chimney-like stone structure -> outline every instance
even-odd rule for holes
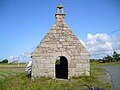
[[[74,76],[79,77],[77,76],[86,75],[90,76],[90,64],[89,59],[90,61],[90,56],[87,50],[86,49],[73,33],[64,21],[65,16],[64,9],[64,8],[60,2],[56,10],[56,15],[55,13],[56,20],[55,24],[51,27],[49,31],[46,35],[42,40],[40,43],[33,52],[31,56],[32,56],[32,77],[44,77],[42,76],[53,78],[60,78],[67,79]]]

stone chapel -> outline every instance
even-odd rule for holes
[[[32,59],[32,77],[44,77],[57,78],[66,79],[70,78],[74,76],[77,77],[83,75],[90,75],[90,64],[89,59],[90,61],[90,56],[87,50],[86,49],[79,40],[70,29],[66,23],[64,21],[65,16],[64,9],[64,8],[61,3],[57,7],[55,16],[56,20],[55,24],[51,27],[49,31],[32,53],[31,55]]]

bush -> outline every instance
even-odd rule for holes
[[[9,60],[5,59],[1,62],[4,63],[8,63],[8,61]]]

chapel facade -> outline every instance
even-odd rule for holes
[[[56,15],[55,13],[56,20],[55,24],[51,27],[49,31],[32,53],[31,55],[32,57],[32,77],[42,77],[59,78],[67,79],[74,76],[76,76],[77,77],[83,75],[90,75],[90,64],[89,59],[90,61],[90,56],[87,50],[86,49],[79,40],[70,29],[66,23],[65,23],[64,19],[65,17],[64,8],[60,2],[56,10]]]

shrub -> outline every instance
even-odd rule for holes
[[[8,61],[9,60],[5,59],[1,62],[4,63],[8,63]]]

